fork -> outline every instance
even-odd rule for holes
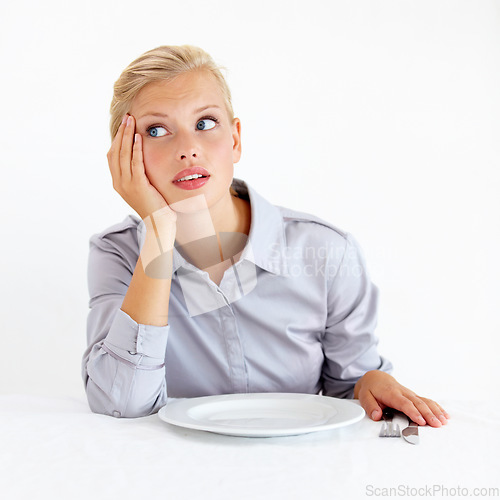
[[[398,424],[393,424],[392,420],[394,415],[394,410],[388,407],[383,410],[383,417],[384,421],[378,437],[400,437],[401,433],[400,428]]]

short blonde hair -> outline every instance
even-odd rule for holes
[[[114,85],[113,99],[110,108],[110,125],[111,139],[115,137],[123,117],[130,109],[132,101],[142,88],[150,83],[158,81],[169,81],[184,73],[191,71],[207,71],[213,75],[222,93],[230,120],[234,119],[230,90],[224,77],[220,71],[225,67],[217,65],[208,53],[198,47],[190,45],[180,46],[161,46],[146,52],[131,63],[122,73]]]

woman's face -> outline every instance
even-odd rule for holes
[[[172,82],[153,82],[144,87],[133,100],[130,112],[136,119],[136,132],[143,137],[143,154],[146,173],[153,186],[162,194],[166,201],[170,204],[198,195],[204,195],[209,209],[222,202],[222,208],[231,198],[229,190],[233,176],[233,164],[239,161],[241,155],[240,122],[238,118],[230,121],[222,94],[213,76],[204,70],[182,74]],[[195,175],[191,180],[185,177]]]

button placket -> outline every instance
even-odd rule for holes
[[[232,391],[236,393],[243,393],[248,391],[248,380],[245,363],[245,358],[235,314],[232,306],[222,291],[218,291],[225,301],[227,305],[221,308],[219,311],[228,360],[229,374]]]

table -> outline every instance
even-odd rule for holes
[[[232,437],[176,427],[161,421],[157,415],[134,419],[120,419],[91,413],[84,397],[57,398],[23,395],[0,395],[0,422],[2,429],[0,460],[0,491],[4,500],[45,498],[75,500],[168,498],[173,499],[348,499],[402,497],[471,498],[499,496],[500,405],[498,401],[463,402],[441,401],[453,418],[442,429],[420,428],[420,445],[413,446],[400,439],[382,439],[377,436],[381,425],[366,418],[348,427],[296,436],[273,438],[250,438]]]

